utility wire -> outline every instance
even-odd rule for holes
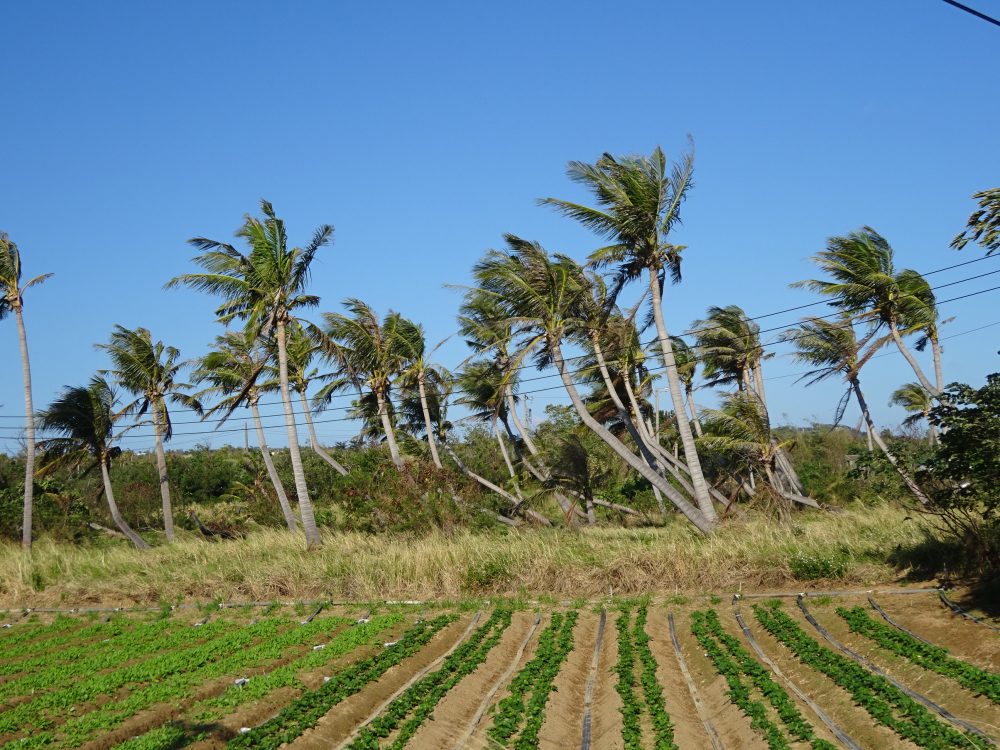
[[[996,19],[992,17],[954,0],[942,0],[946,3],[950,5],[966,12],[996,26],[1000,27],[1000,20]]]
[[[831,306],[831,302],[827,300],[818,300],[813,302],[787,308],[755,316],[746,316],[745,320],[756,321],[821,305]],[[985,256],[935,269],[920,274],[925,277],[988,260],[1000,258],[1000,254]],[[1000,269],[997,269],[932,287],[931,291],[937,290],[1000,273]],[[221,423],[227,421],[229,417],[224,418],[177,421],[171,420],[172,424],[202,424],[215,421]],[[658,354],[652,347],[661,341],[658,335],[641,346],[641,350],[647,353]],[[757,335],[795,328],[797,324],[758,329]],[[558,372],[549,374],[519,379],[520,383],[530,382],[558,377]],[[712,326],[694,331],[687,331],[678,336],[691,335],[720,329],[724,326]],[[592,354],[583,354],[563,358],[567,362],[590,358]],[[357,398],[355,393],[332,394],[330,399]],[[320,411],[346,411],[352,409],[353,405],[341,407],[327,407]],[[282,405],[282,401],[259,401],[257,406],[271,406]],[[524,364],[510,370],[517,371],[536,368],[534,364]],[[269,418],[284,418],[284,411],[276,414],[261,415],[262,419]],[[9,415],[0,415],[0,419],[24,419],[25,415]],[[630,347],[611,347],[604,354],[612,354]],[[840,316],[840,311],[821,316],[814,316],[821,319]],[[571,371],[570,374],[578,374],[596,369],[592,367]],[[455,377],[445,381],[450,385],[456,385],[460,379]],[[182,408],[173,408],[174,413],[194,410]],[[293,410],[293,415],[301,415],[306,412]],[[700,362],[703,358],[693,357],[694,362]],[[1,426],[0,429],[13,429]]]
[[[207,435],[232,433],[245,431],[243,427],[183,432],[174,432],[173,436]],[[945,300],[937,301],[939,305],[961,300],[982,294],[1000,290],[1000,285]],[[313,419],[314,425],[358,421],[354,416],[328,419]],[[561,383],[556,385],[525,391],[521,391],[516,395],[521,396],[556,390],[560,390],[564,387]],[[997,325],[1000,321],[996,321],[961,333],[941,338],[944,340],[967,334]],[[151,434],[127,434],[116,437],[116,440],[127,439],[150,439],[156,436]],[[796,340],[802,336],[776,339],[770,342],[762,343],[762,348]],[[774,380],[808,373],[802,372],[764,378],[766,380]],[[663,365],[655,368],[648,368],[647,372],[660,372],[671,368]],[[265,425],[263,429],[282,429],[284,425]],[[570,374],[576,374],[592,371],[595,367],[574,371]],[[0,429],[20,430],[20,427],[0,427]],[[894,354],[894,352],[887,352],[872,358]],[[853,321],[848,321],[843,326],[854,325]]]

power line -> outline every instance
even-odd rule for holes
[[[177,437],[195,435],[225,434],[243,431],[243,427],[183,432],[172,433]],[[945,304],[999,290],[1000,286],[996,286],[945,300],[941,300],[936,304]],[[358,421],[354,416],[328,419],[316,419],[312,421],[315,425]],[[530,395],[555,390],[560,390],[565,386],[561,383],[556,385],[525,391],[519,392],[519,396]],[[128,434],[117,436],[116,440],[127,439],[150,439],[156,436],[151,434]],[[763,348],[796,340],[802,336],[774,340],[761,344]],[[1000,323],[999,321],[947,337],[943,337],[943,340],[985,329]],[[648,372],[659,372],[671,369],[665,365],[653,368],[648,368]],[[770,377],[764,380],[781,379],[804,373],[794,373],[786,375]],[[567,373],[575,374],[591,371],[595,368],[586,368]],[[263,429],[280,429],[285,425],[265,425]],[[854,326],[853,321],[846,321],[842,327]],[[0,429],[19,429],[19,427],[0,427]],[[890,352],[874,357],[889,356]],[[790,326],[785,329],[790,330],[794,326]]]
[[[946,3],[950,5],[966,12],[996,26],[1000,27],[1000,21],[992,17],[954,0],[942,0]]]

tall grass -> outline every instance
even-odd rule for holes
[[[259,531],[242,540],[212,543],[190,536],[143,553],[122,545],[109,548],[83,547],[40,540],[29,559],[13,545],[0,546],[0,607],[102,604],[126,605],[178,599],[222,599],[228,601],[316,598],[359,600],[453,598],[485,594],[522,596],[542,594],[569,597],[666,592],[719,592],[789,586],[805,580],[834,580],[841,583],[870,584],[889,581],[901,573],[886,562],[893,550],[915,546],[926,537],[917,521],[890,507],[856,509],[840,514],[801,514],[790,525],[762,519],[731,523],[708,538],[697,537],[681,522],[662,528],[522,531],[510,533],[458,533],[407,537],[383,535],[325,534],[323,549],[306,553],[303,540],[279,531]]]

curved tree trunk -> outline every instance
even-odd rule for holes
[[[106,499],[113,520],[119,529],[138,549],[142,550],[149,549],[150,545],[130,527],[121,515],[114,496],[107,464],[102,457],[101,464],[102,477]]]
[[[930,500],[922,490],[903,468],[878,433],[873,423],[858,380],[854,378],[850,382],[863,416],[868,427],[870,436],[898,473],[909,490],[920,503],[925,506],[931,505]]]
[[[686,418],[682,392],[671,344],[664,320],[658,279],[657,274],[649,270],[649,284],[652,297],[651,302],[658,337],[660,342],[666,375],[681,443],[685,454],[685,462],[688,466],[697,504],[701,514],[709,527],[714,525],[717,517],[702,469],[689,422]]]
[[[402,469],[404,465],[400,453],[389,416],[388,409],[384,395],[380,388],[375,388],[374,393],[376,397],[379,418],[383,429],[390,452],[391,458],[397,468]]]
[[[429,410],[426,394],[425,384],[423,372],[421,372],[418,378],[418,387],[428,443],[433,462],[438,469],[443,468],[438,453],[434,436],[434,432]]]
[[[706,534],[712,530],[715,516],[713,507],[713,521],[709,521],[701,512],[684,498],[666,479],[630,450],[590,414],[578,393],[567,370],[558,342],[550,340],[550,348],[554,361],[564,385],[581,421],[609,446],[632,468],[638,472],[652,484],[658,487],[698,530]]]
[[[265,435],[256,400],[252,400],[250,404],[254,420],[259,446],[271,483],[274,488],[289,531],[293,534],[297,533],[298,527],[295,516],[275,467],[267,445]]]
[[[492,482],[473,472],[464,464],[447,443],[444,443],[444,449],[452,458],[464,474],[483,486],[511,503],[515,510],[520,510],[523,502]],[[524,508],[524,514],[545,526],[551,526],[551,521],[543,515],[529,508]]]
[[[694,426],[697,437],[703,437],[703,430],[696,412],[695,406],[693,402],[693,396],[692,389],[690,384],[685,384],[685,394],[687,405],[690,411],[691,419]]]
[[[783,449],[772,436],[771,441],[776,457],[776,467],[780,473],[784,475],[790,484],[792,490],[800,495],[805,495],[805,489],[790,459]],[[751,368],[755,392],[760,400],[770,429],[770,419],[769,410],[761,368],[759,361],[757,366]]]
[[[623,423],[644,459],[652,468],[662,474],[661,470],[647,443],[645,436],[641,434],[641,429],[635,425],[619,396],[607,368],[602,349],[599,342],[599,337],[596,331],[591,331],[591,342],[603,381]],[[656,486],[652,485],[654,496],[661,516],[666,517],[666,509],[661,492]],[[592,522],[588,515],[588,522]]]
[[[155,451],[162,508],[164,519],[164,527],[166,538],[168,542],[174,541],[174,525],[165,453],[163,445],[163,423],[161,419],[161,410],[162,404],[155,401],[151,404],[155,439]]]
[[[502,456],[509,473],[515,492],[519,499],[523,502],[524,499],[516,479],[516,473],[512,464],[506,447],[495,420],[494,419],[493,430],[499,445]]]
[[[516,406],[512,392],[509,386],[505,390],[505,396],[508,406],[508,411],[527,449],[532,456],[537,456],[539,452],[537,446],[533,441],[527,429],[518,416]]]
[[[284,408],[290,458],[301,518],[308,548],[314,548],[323,545],[316,523],[313,509],[309,496],[299,447],[297,431],[289,387],[285,322],[279,319],[276,325],[276,336],[278,353],[280,389]]]
[[[910,365],[917,377],[920,383],[932,396],[937,397],[940,395],[940,389],[935,387],[929,380],[923,372],[916,359],[903,340],[894,321],[889,321],[890,332],[899,350]]]
[[[25,436],[26,440],[25,477],[23,504],[22,537],[22,548],[26,551],[30,551],[32,543],[34,473],[35,451],[35,432],[30,365],[22,308],[17,306],[15,312],[18,330],[23,376],[25,411]]]
[[[316,433],[309,406],[305,393],[300,391],[299,394],[301,403],[303,407],[303,414],[306,420],[312,449],[342,476],[347,475],[348,471],[328,453],[320,444]]]

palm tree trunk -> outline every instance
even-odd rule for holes
[[[850,382],[863,416],[868,426],[870,436],[900,476],[908,489],[922,505],[927,506],[931,504],[930,500],[922,490],[903,468],[878,433],[873,423],[858,380],[854,378]]]
[[[652,297],[651,302],[658,336],[660,343],[670,393],[680,438],[685,454],[685,461],[690,471],[691,482],[695,490],[695,499],[706,524],[710,527],[714,526],[717,517],[702,470],[690,425],[686,419],[682,391],[670,340],[665,326],[658,277],[651,269],[649,275],[649,284]]]
[[[423,371],[418,377],[418,387],[428,443],[433,462],[438,469],[444,468],[443,467],[439,457],[434,436],[434,432],[429,410],[427,399]]]
[[[772,436],[771,443],[774,448],[777,461],[776,469],[787,478],[793,491],[801,495],[805,495],[805,489],[789,457]],[[761,403],[770,430],[770,418],[766,394],[760,361],[756,366],[751,367],[755,391]]]
[[[940,342],[936,330],[933,335],[929,335],[931,343],[936,385],[939,393],[943,393],[945,386],[943,375]]]
[[[155,451],[162,508],[164,519],[164,528],[167,542],[174,542],[174,525],[165,453],[163,445],[163,425],[161,421],[160,403],[154,401],[151,405],[155,439]]]
[[[699,510],[690,503],[663,477],[620,441],[591,415],[579,395],[569,375],[557,341],[549,341],[553,358],[565,388],[581,421],[619,455],[624,461],[652,484],[658,487],[698,530],[705,534],[709,533],[714,525],[714,521],[709,521]]]
[[[278,352],[280,389],[284,408],[289,451],[299,508],[308,548],[321,547],[322,541],[316,523],[313,509],[309,496],[299,448],[297,432],[289,386],[285,323],[280,318],[276,325],[276,335]]]
[[[381,424],[386,437],[387,444],[389,448],[392,461],[397,468],[402,469],[404,465],[400,453],[389,416],[388,409],[384,395],[381,388],[377,387],[373,389],[376,398],[378,413]]]
[[[501,453],[510,476],[516,495],[523,501],[523,497],[516,479],[516,473],[512,464],[505,444],[497,426],[495,420],[493,426],[496,438],[500,447]]]
[[[894,321],[889,321],[890,332],[899,350],[910,365],[921,384],[931,395],[936,397],[940,395],[940,389],[936,388],[929,380],[923,372],[914,356],[903,340]]]
[[[323,449],[319,442],[311,415],[311,411],[305,393],[300,391],[299,394],[310,437],[311,446],[313,450],[341,475],[344,476],[349,473],[346,469]]]
[[[936,426],[929,421],[929,409],[923,411],[924,418],[928,425],[928,437],[930,445],[934,446],[938,444],[939,440]]]
[[[696,434],[699,438],[703,436],[703,430],[696,412],[695,406],[693,402],[693,396],[692,389],[690,384],[686,384],[685,389],[685,394],[688,407],[691,415],[691,419],[695,429]]]
[[[473,472],[464,464],[447,443],[444,446],[445,451],[450,455],[463,473],[484,487],[492,491],[512,504],[515,510],[519,510],[523,504],[523,501],[511,495],[500,487],[481,476]],[[529,508],[524,508],[525,515],[533,519],[542,525],[547,526],[551,526],[551,521],[543,515]]]
[[[275,467],[267,445],[265,435],[256,400],[252,400],[250,404],[255,425],[259,446],[271,483],[274,488],[289,531],[293,534],[297,533],[298,527],[295,516]]]
[[[34,473],[35,451],[35,430],[30,365],[22,308],[19,304],[14,310],[17,323],[22,365],[25,408],[25,436],[26,440],[25,477],[23,501],[22,547],[25,552],[30,551],[32,543]]]
[[[655,458],[651,452],[646,440],[634,423],[619,396],[607,368],[599,341],[599,337],[596,331],[591,331],[591,342],[603,381],[623,423],[644,459],[653,469],[662,473]],[[666,517],[666,509],[662,494],[655,484],[652,488],[661,516]]]
[[[521,437],[524,442],[527,449],[532,456],[537,456],[539,452],[527,429],[518,416],[516,406],[510,386],[505,389],[505,395],[508,406],[508,410]]]
[[[107,464],[103,456],[100,462],[105,494],[111,516],[113,520],[119,529],[138,549],[142,550],[149,549],[150,545],[130,527],[121,515],[114,496]]]

